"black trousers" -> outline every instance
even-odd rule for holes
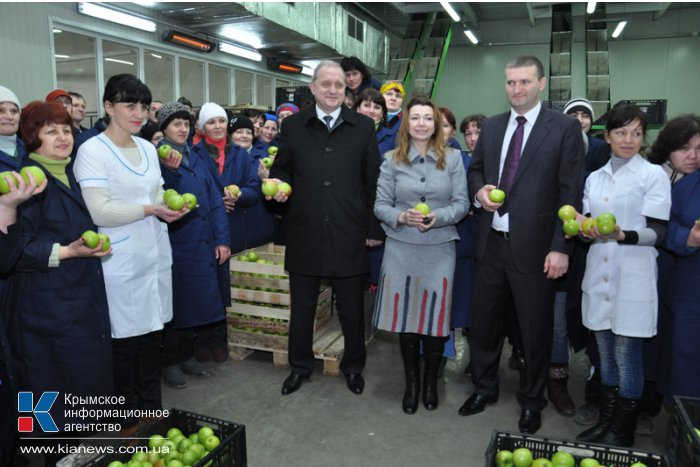
[[[228,340],[227,333],[228,331],[226,319],[203,326],[197,327],[195,332],[196,340],[195,345],[199,348],[205,348],[212,349],[219,348],[228,349]]]
[[[313,339],[314,320],[321,277],[290,273],[291,312],[288,345],[288,357],[292,372],[305,376],[311,374],[314,368]],[[366,274],[355,276],[329,278],[336,298],[337,309],[345,342],[345,348],[339,369],[345,374],[361,373],[365,366],[366,358],[364,335],[364,300],[363,296]]]
[[[194,356],[194,348],[196,336],[195,332],[195,328],[184,328],[180,329],[172,327],[171,323],[167,323],[163,331],[160,364],[162,368],[168,367],[188,360]]]
[[[498,394],[498,372],[509,302],[512,300],[519,325],[526,370],[516,395],[521,408],[540,411],[547,405],[544,395],[551,353],[553,325],[553,309],[555,289],[555,281],[547,279],[541,270],[531,273],[519,272],[515,267],[509,240],[498,234],[490,232],[483,261],[477,263],[474,300],[469,339],[472,368],[472,377],[477,393],[486,396]]]
[[[115,396],[125,396],[125,405],[119,409],[132,410],[136,409],[147,410],[162,410],[160,372],[160,351],[162,336],[162,331],[155,331],[144,335],[120,339],[113,339],[113,356],[114,390]],[[118,421],[125,428],[133,426],[139,421],[134,417]]]

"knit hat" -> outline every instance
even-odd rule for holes
[[[228,117],[225,110],[220,106],[218,104],[209,102],[204,104],[201,108],[199,112],[199,117],[198,121],[199,127],[203,129],[206,122],[211,119],[217,117],[224,117],[228,122]]]
[[[156,115],[158,122],[158,126],[161,131],[164,131],[167,127],[174,119],[178,118],[190,121],[192,124],[192,117],[186,106],[176,101],[164,104],[157,110]]]
[[[228,130],[229,135],[239,129],[248,129],[252,132],[254,132],[254,127],[252,121],[246,117],[242,115],[237,115],[232,117],[229,123]]]
[[[149,122],[141,128],[140,135],[142,138],[150,142],[157,131],[161,131],[158,124],[153,122]]]
[[[9,89],[3,86],[0,86],[0,102],[9,102],[13,103],[21,110],[21,106],[19,100],[15,94]]]
[[[66,91],[62,89],[56,89],[47,94],[47,95],[45,99],[46,102],[53,102],[59,97],[65,96],[66,97],[71,98],[67,91]]]
[[[265,113],[265,117],[266,121],[269,120],[271,120],[277,122],[278,120],[277,116],[275,114]]]
[[[275,116],[279,117],[281,111],[290,111],[294,114],[299,112],[300,111],[299,107],[292,103],[288,102],[286,102],[278,106],[275,112]]]
[[[381,86],[379,90],[381,94],[383,94],[392,89],[396,89],[401,95],[404,99],[406,95],[404,87],[402,83],[398,81],[387,81]]]
[[[594,113],[593,108],[590,102],[583,98],[575,98],[566,103],[563,112],[565,114],[569,114],[572,112],[582,111],[588,114],[592,122],[594,119]]]

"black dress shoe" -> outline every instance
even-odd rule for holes
[[[518,424],[520,432],[526,434],[534,434],[540,429],[541,425],[541,413],[538,411],[527,409],[523,409]]]
[[[484,411],[487,405],[492,404],[498,401],[498,395],[485,396],[475,393],[469,398],[468,398],[459,410],[458,415],[467,416],[482,412]]]
[[[300,388],[302,381],[309,378],[309,375],[302,375],[294,373],[291,373],[284,382],[281,391],[282,395],[288,395],[296,391]]]
[[[359,374],[345,374],[346,382],[347,386],[350,391],[356,394],[362,394],[364,387],[365,383],[363,377]]]

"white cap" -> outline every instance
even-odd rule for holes
[[[582,111],[587,112],[590,116],[592,122],[594,119],[594,113],[593,108],[591,102],[583,98],[577,97],[567,102],[563,111],[564,114],[568,114],[573,111]]]
[[[21,110],[21,106],[19,100],[15,94],[9,89],[3,86],[0,86],[0,102],[9,102],[13,103]]]
[[[199,113],[199,117],[198,121],[199,127],[203,129],[206,122],[211,119],[217,117],[222,117],[226,120],[228,125],[228,117],[225,110],[222,107],[215,103],[205,103],[201,108]]]

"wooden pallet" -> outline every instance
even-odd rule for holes
[[[272,352],[274,365],[278,368],[288,368],[287,337],[246,332],[229,326],[229,353],[232,360],[243,360],[254,351],[263,351]],[[344,350],[344,339],[337,319],[333,319],[330,324],[318,331],[314,337],[313,350],[316,359],[323,361],[324,366],[323,375],[336,376],[340,374],[339,366]]]

